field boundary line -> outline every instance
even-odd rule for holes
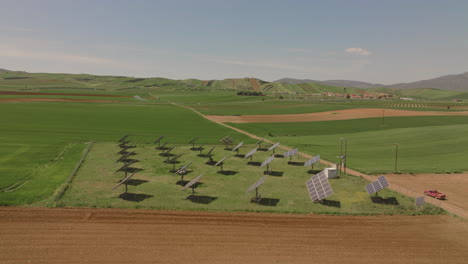
[[[59,201],[63,196],[66,191],[73,180],[77,172],[81,166],[95,142],[96,141],[90,141],[92,142],[88,142],[88,146],[87,147],[83,153],[80,159],[77,163],[75,167],[68,177],[65,182],[60,188],[54,199],[55,202]]]
[[[468,220],[468,212],[462,208],[451,204],[444,203],[438,200],[426,199],[425,198],[425,202],[431,204],[435,206],[443,209],[451,213],[464,218]],[[190,107],[171,102],[171,104],[184,108],[188,109],[208,120],[215,123],[243,134],[255,139],[259,140],[264,138],[259,137],[255,135],[242,130],[223,123],[221,122],[212,120],[207,117],[198,111]],[[398,185],[391,183],[388,188],[391,190],[399,193],[406,196],[413,197],[418,196],[408,189]],[[347,174],[349,174],[363,178],[370,181],[374,181],[378,177],[374,176],[365,174],[349,168],[346,168]],[[336,164],[335,163],[321,159],[319,162],[328,166],[332,166]],[[309,159],[313,157],[313,156],[302,152],[298,152],[298,155]],[[280,145],[279,148],[283,149],[288,151],[292,149],[288,147]],[[271,140],[264,139],[264,141],[269,143],[274,144]]]

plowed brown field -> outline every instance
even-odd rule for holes
[[[252,123],[275,122],[304,122],[317,121],[340,120],[367,118],[373,118],[385,116],[385,117],[408,116],[437,116],[458,115],[468,116],[468,111],[451,112],[441,111],[414,111],[390,109],[366,108],[357,109],[339,110],[314,113],[283,115],[252,115],[230,116],[224,116],[208,115],[206,118],[215,122],[232,123]]]
[[[446,216],[349,216],[293,215],[241,213],[185,212],[105,209],[56,209],[34,208],[0,208],[0,263],[343,263],[465,263],[468,258],[468,224],[461,220]]]

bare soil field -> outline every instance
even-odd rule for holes
[[[330,111],[315,113],[283,115],[252,115],[230,116],[223,116],[209,115],[205,117],[215,122],[232,123],[249,123],[294,122],[326,121],[331,120],[345,120],[350,119],[371,118],[382,117],[383,115],[386,117],[411,116],[445,116],[449,115],[454,116],[468,116],[468,111],[453,112],[433,111],[414,111],[390,109],[368,108],[363,108],[359,109],[354,109]]]
[[[75,99],[55,98],[0,98],[0,103],[7,102],[97,102],[116,103],[120,103],[119,101],[103,100],[83,99]]]
[[[403,186],[407,189],[421,196],[422,196],[424,190],[432,189],[436,189],[446,194],[447,196],[447,200],[442,201],[426,196],[425,201],[431,201],[432,199],[434,205],[445,204],[449,204],[461,208],[467,212],[468,212],[468,193],[466,189],[468,185],[468,173],[461,174],[387,174],[386,176],[390,184],[401,186]]]
[[[468,258],[468,222],[447,216],[370,216],[285,215],[275,214],[195,212],[103,209],[0,208],[0,263],[313,263],[341,263],[465,263]]]
[[[75,96],[84,96],[103,97],[116,97],[131,98],[131,96],[116,95],[102,94],[83,94],[63,93],[51,93],[31,92],[23,92],[5,91],[0,91],[0,95],[56,95]]]

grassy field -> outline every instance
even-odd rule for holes
[[[447,116],[445,117],[399,117],[385,118],[385,125],[382,125],[382,119],[376,118],[336,121],[296,123],[267,123],[229,124],[274,141],[278,141],[291,146],[297,146],[301,149],[314,155],[319,154],[325,159],[337,162],[341,147],[340,138],[346,138],[348,143],[348,167],[367,173],[380,173],[393,172],[395,167],[395,143],[399,143],[398,171],[403,172],[424,173],[439,173],[468,171],[468,165],[464,160],[468,153],[468,139],[462,136],[468,132],[468,117]]]
[[[114,163],[118,158],[116,144],[98,143],[94,147],[75,178],[72,185],[59,202],[58,206],[103,207],[193,210],[236,211],[248,211],[298,213],[355,214],[426,214],[439,213],[437,209],[428,205],[423,209],[415,211],[413,199],[388,190],[379,191],[379,196],[396,204],[373,203],[365,190],[366,180],[352,176],[344,176],[330,181],[335,194],[327,199],[324,204],[315,204],[311,202],[304,183],[313,175],[309,173],[310,167],[290,165],[286,162],[290,159],[274,158],[270,168],[275,172],[275,176],[268,176],[265,182],[260,188],[259,192],[265,200],[261,205],[249,202],[255,193],[246,193],[247,188],[263,176],[264,169],[254,165],[247,165],[248,159],[234,157],[235,152],[224,150],[224,146],[216,146],[213,160],[217,161],[228,155],[230,157],[225,161],[223,170],[228,172],[224,174],[218,173],[220,168],[205,164],[209,159],[197,156],[199,151],[190,150],[188,145],[176,145],[172,153],[183,154],[177,167],[189,162],[193,162],[189,169],[190,173],[184,178],[186,182],[203,173],[201,184],[196,189],[195,197],[191,196],[191,189],[181,191],[180,177],[170,172],[174,165],[162,163],[166,159],[159,155],[160,151],[155,149],[153,144],[143,144],[134,149],[137,153],[134,158],[141,161],[134,166],[144,170],[135,174],[129,184],[129,194],[123,195],[125,189],[123,185],[112,191],[113,187],[123,178],[123,172],[113,173],[122,165]],[[260,150],[253,157],[253,162],[261,163],[271,154]],[[240,154],[245,154],[256,146],[250,145],[241,148]],[[306,159],[294,156],[293,161],[302,164]],[[313,169],[317,171],[323,168],[322,164]],[[204,153],[213,146],[209,145],[205,147]]]
[[[187,142],[196,135],[201,137],[200,142],[207,143],[218,143],[219,139],[226,135],[230,135],[237,140],[245,140],[246,136],[234,132],[228,129],[210,122],[188,110],[168,104],[122,104],[90,103],[2,103],[0,107],[0,112],[9,114],[1,115],[0,120],[2,124],[0,138],[0,189],[28,182],[13,192],[0,192],[0,204],[4,205],[29,203],[34,200],[39,200],[51,195],[56,187],[66,178],[78,159],[84,142],[92,141],[103,142],[111,142],[115,141],[125,134],[130,134],[135,142],[151,142],[160,135],[165,135],[168,142],[173,143],[183,143]],[[54,174],[55,180],[50,182],[46,181],[32,180],[45,177],[52,170],[47,169],[51,163],[58,164],[72,162]],[[29,187],[34,189],[42,188],[41,192],[36,193],[29,191]],[[61,161],[61,154],[65,157],[65,161]]]

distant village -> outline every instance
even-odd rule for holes
[[[359,94],[341,93],[324,92],[323,94],[326,96],[333,97],[339,97],[357,99],[394,99],[394,95],[393,94],[381,93],[370,93],[363,91],[358,91]]]

